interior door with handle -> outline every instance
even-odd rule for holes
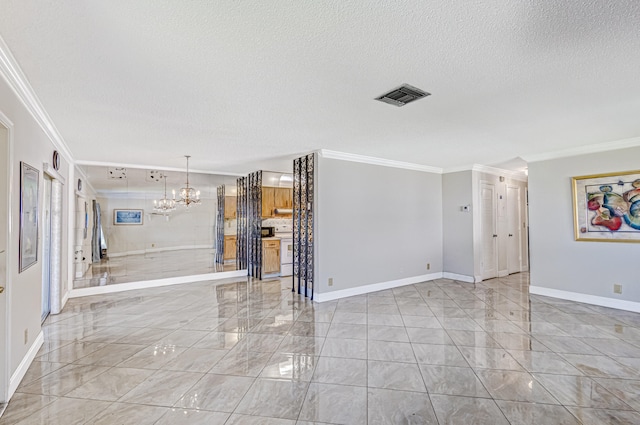
[[[496,196],[495,185],[487,183],[482,183],[480,196],[481,208],[480,212],[481,216],[482,263],[482,279],[489,279],[497,277],[498,264],[497,247],[498,236],[496,232],[497,225],[496,220],[497,203]]]

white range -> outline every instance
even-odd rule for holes
[[[289,276],[293,275],[293,224],[282,224],[275,226],[275,232],[274,236],[281,239],[281,244],[280,257],[281,261],[280,274],[282,276]]]

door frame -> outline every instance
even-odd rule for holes
[[[509,259],[509,255],[507,252],[507,272],[510,274],[522,272],[522,230],[520,224],[522,222],[521,199],[521,187],[517,185],[507,185],[506,191],[507,203],[507,231],[511,230],[509,227],[511,218],[509,208],[510,203],[512,202],[509,196],[509,189],[516,190],[516,197],[514,206],[517,213],[517,221],[515,224],[516,234],[512,235],[517,238],[518,260],[516,271],[511,272],[512,268]],[[507,250],[511,249],[507,243]]]
[[[5,199],[1,202],[6,203],[7,217],[7,224],[0,224],[6,226],[5,271],[5,275],[3,278],[5,289],[4,293],[0,295],[0,303],[2,303],[4,308],[4,317],[1,318],[4,327],[0,331],[0,403],[8,402],[10,397],[9,391],[10,383],[10,350],[9,343],[11,340],[11,279],[13,267],[12,259],[13,255],[12,244],[11,246],[13,223],[12,217],[13,207],[13,173],[14,169],[13,164],[13,122],[0,110],[0,123],[6,130],[6,146],[0,147],[6,154],[6,162],[5,173],[7,173],[5,192]]]

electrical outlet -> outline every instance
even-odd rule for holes
[[[613,292],[616,294],[622,294],[622,285],[620,284],[614,284],[613,287]]]
[[[28,329],[25,329],[24,332],[24,344],[26,345],[28,342]]]
[[[427,263],[427,270],[430,270],[430,263]]]
[[[328,281],[328,286],[333,286],[333,278],[329,278]]]

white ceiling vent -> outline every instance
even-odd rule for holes
[[[430,95],[431,94],[408,84],[403,84],[403,85],[385,94],[376,98],[377,100],[400,107],[419,99]]]

